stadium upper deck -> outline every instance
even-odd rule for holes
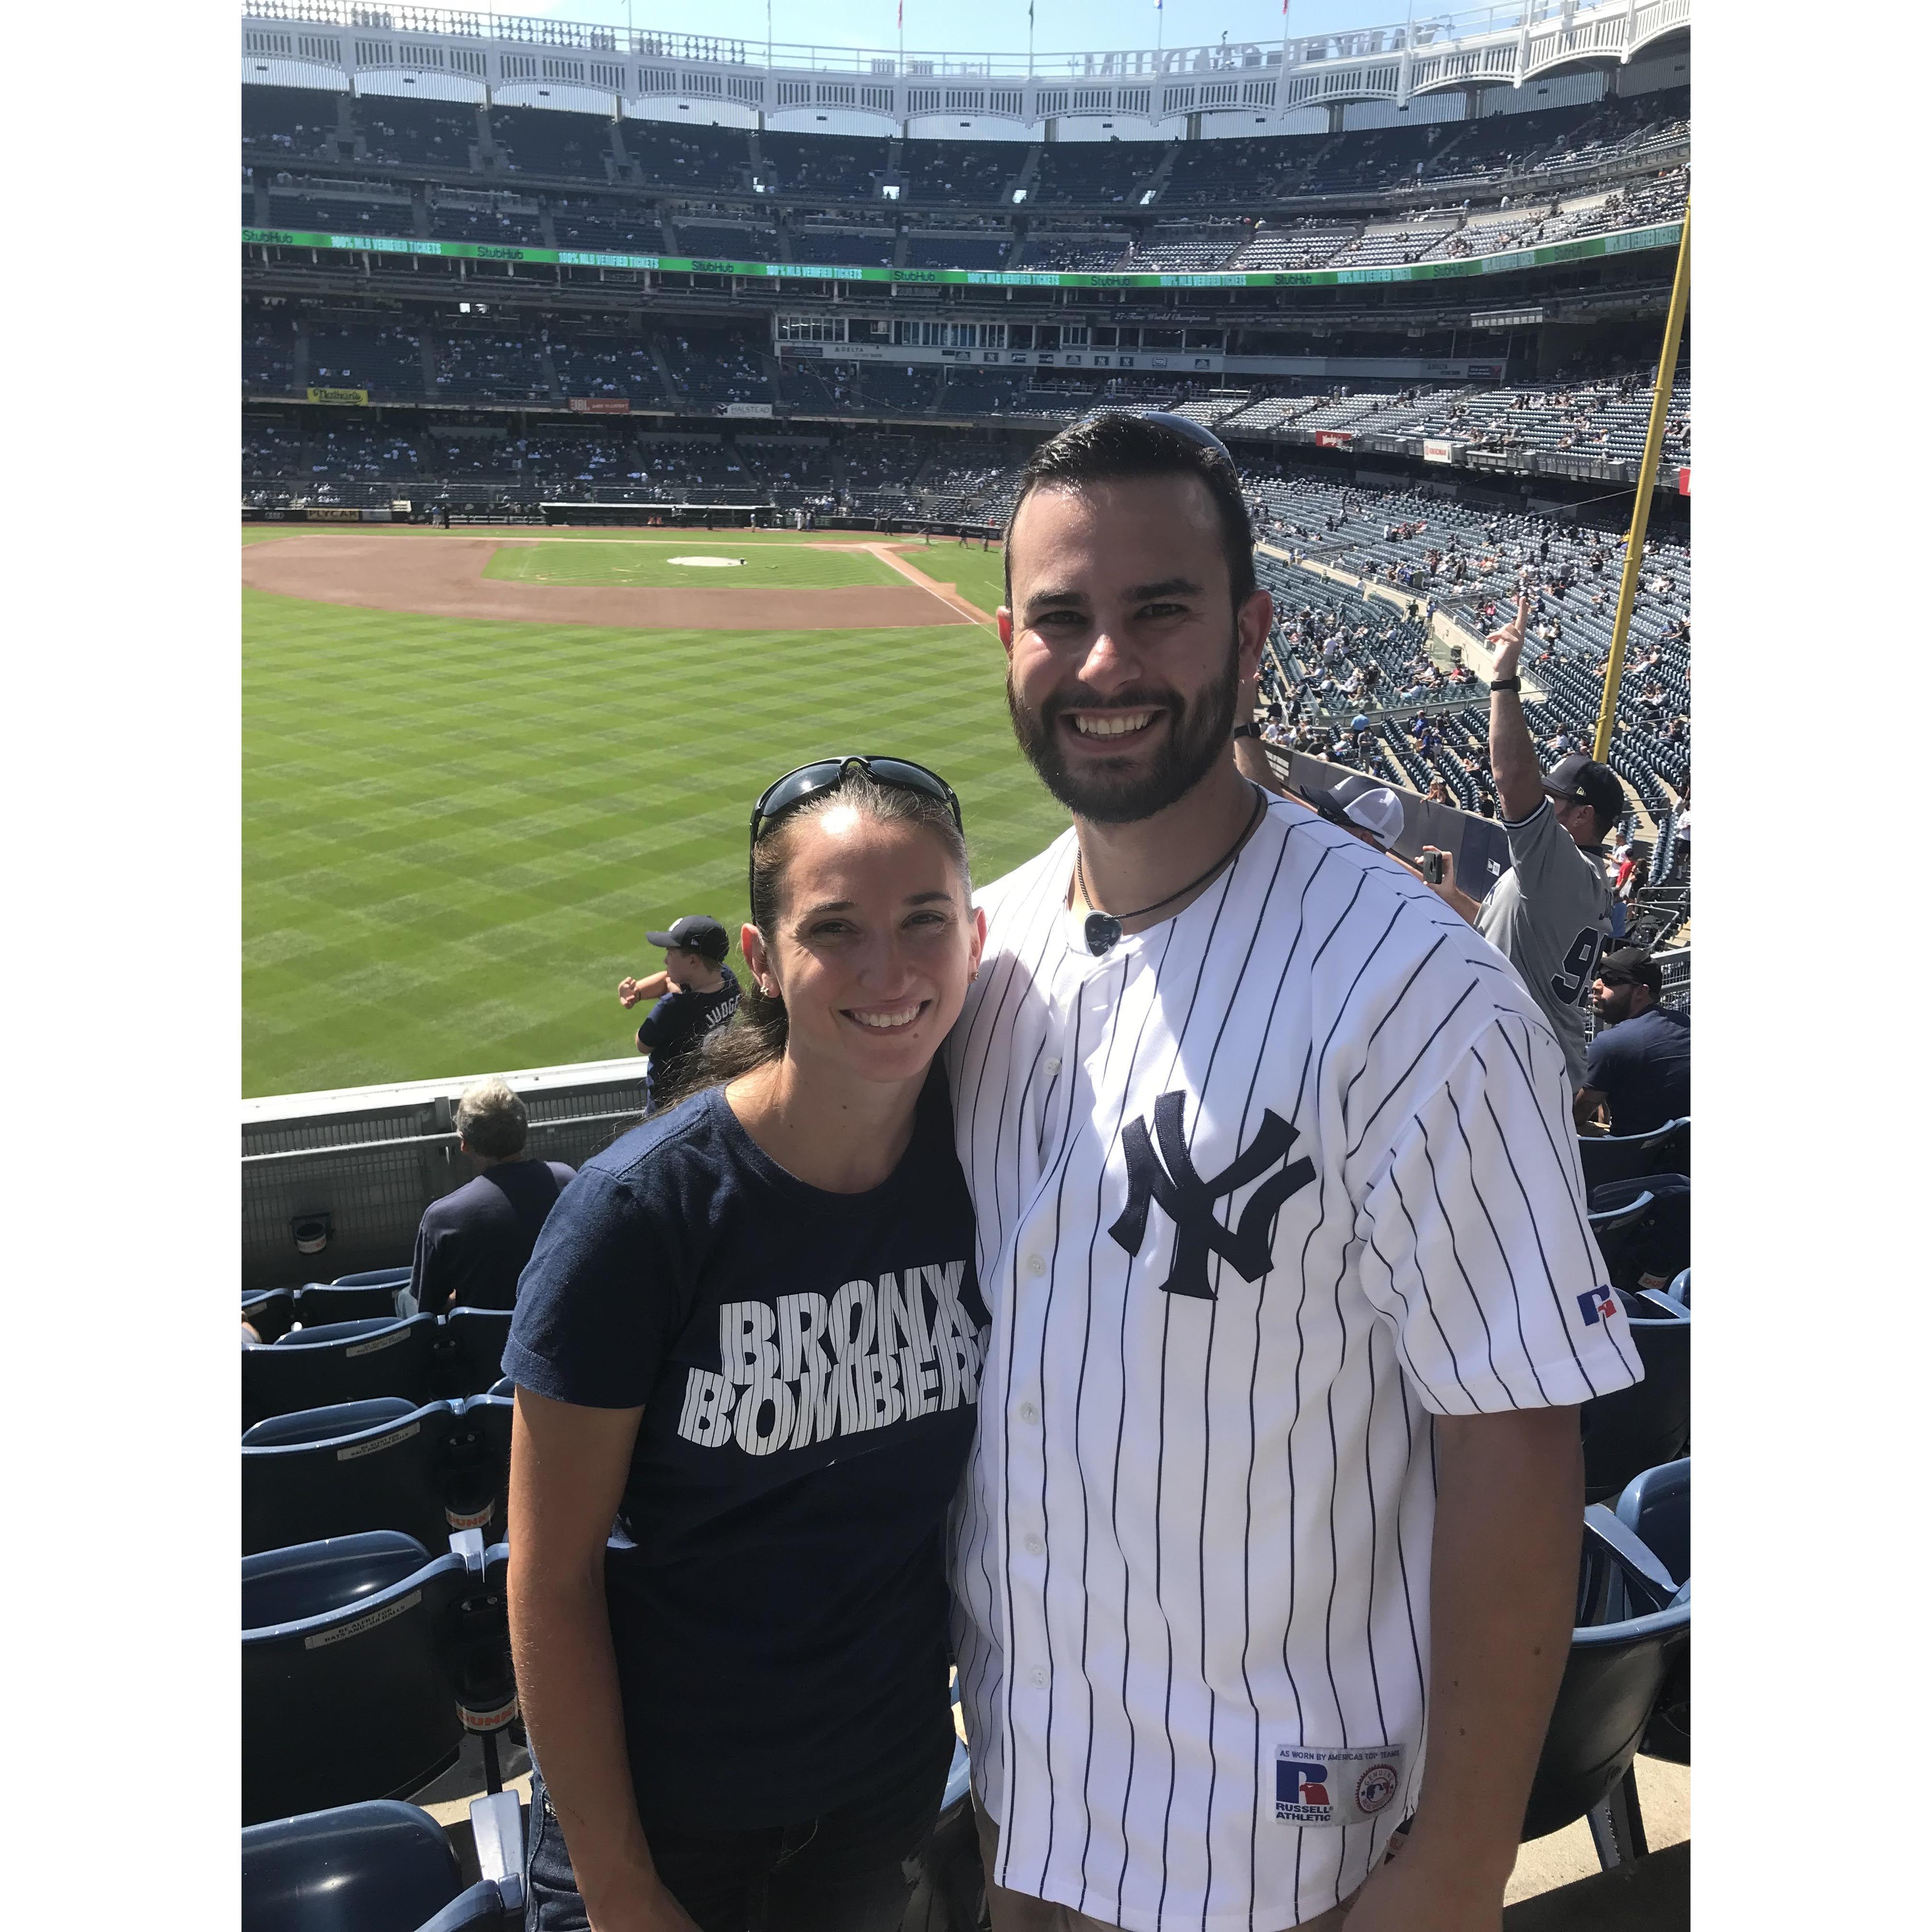
[[[1678,53],[1688,39],[1690,0],[1524,0],[1343,33],[1148,49],[970,55],[776,44],[424,7],[380,9],[327,0],[253,0],[242,22],[244,82],[476,103],[573,107],[624,117],[830,135],[865,133],[917,140],[968,134],[1052,142],[1301,131],[1364,104],[1387,104],[1417,124],[1485,90],[1543,88],[1578,75],[1600,75]]]

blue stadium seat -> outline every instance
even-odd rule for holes
[[[1632,1180],[1658,1172],[1689,1172],[1689,1120],[1671,1122],[1646,1134],[1626,1136],[1580,1135],[1578,1143],[1586,1189],[1592,1190],[1609,1183]]]
[[[1610,1281],[1620,1288],[1663,1291],[1690,1261],[1691,1190],[1688,1177],[1677,1174],[1654,1173],[1638,1178],[1606,1184],[1593,1190],[1588,1198],[1589,1218],[1609,1268]]]
[[[1687,1310],[1690,1307],[1690,1269],[1687,1267],[1681,1271],[1672,1282],[1666,1292],[1668,1298]]]
[[[242,1319],[253,1327],[261,1342],[272,1344],[288,1331],[294,1319],[294,1290],[282,1288],[244,1294],[242,1302]]]
[[[485,1478],[475,1442],[484,1418],[468,1420],[461,1403],[440,1401],[417,1406],[404,1397],[380,1397],[269,1418],[244,1432],[242,1442],[243,1550],[247,1555],[377,1528],[400,1531],[433,1547],[443,1543],[452,1528],[484,1526],[507,1474],[507,1456]],[[507,1431],[491,1429],[490,1443],[503,1437],[506,1451]]]
[[[1642,1856],[1646,1849],[1631,1766],[1670,1670],[1689,1641],[1690,1612],[1688,1589],[1680,1591],[1654,1556],[1608,1510],[1594,1505],[1586,1510],[1576,1626],[1532,1789],[1521,1837],[1527,1842],[1588,1816],[1600,1862],[1606,1868]]]
[[[271,1346],[242,1351],[243,1425],[246,1428],[268,1417],[383,1395],[403,1396],[417,1405],[432,1399],[431,1376],[438,1325],[434,1317],[419,1316],[402,1319],[375,1318],[325,1324],[292,1332]]]
[[[1690,1465],[1688,1458],[1645,1472],[1628,1485],[1616,1503],[1616,1516],[1649,1549],[1682,1589],[1688,1592],[1690,1580]],[[1690,1762],[1690,1647],[1688,1640],[1665,1681],[1640,1748],[1644,1755],[1688,1766]]]
[[[294,1320],[307,1328],[338,1322],[378,1317],[392,1318],[399,1312],[395,1284],[310,1283],[298,1289],[295,1294]]]
[[[347,1274],[335,1279],[329,1286],[344,1287],[370,1286],[407,1287],[412,1276],[413,1269],[409,1264]]]
[[[1642,1472],[1626,1486],[1618,1499],[1614,1514],[1657,1557],[1677,1586],[1690,1581],[1690,1462],[1687,1457]]]
[[[458,1859],[442,1827],[423,1810],[398,1801],[370,1801],[252,1826],[242,1831],[242,1932],[448,1932],[520,1923],[524,1892],[523,1831],[514,1794],[505,1792],[473,1802],[470,1818],[482,1875],[477,1884],[463,1888]]]
[[[1645,1224],[1654,1198],[1639,1181],[1616,1184],[1625,1192],[1624,1198],[1598,1206],[1593,1202],[1588,1217],[1591,1230],[1604,1258],[1611,1282],[1622,1286],[1628,1271],[1625,1264],[1633,1241]]]
[[[243,1823],[249,1824],[370,1798],[407,1796],[456,1762],[466,1731],[484,1732],[490,1790],[499,1790],[494,1735],[515,1715],[502,1582],[507,1549],[485,1549],[478,1532],[460,1532],[440,1556],[400,1532],[376,1531],[260,1553],[243,1558]]]
[[[1690,1318],[1689,1311],[1660,1293],[1617,1292],[1645,1372],[1642,1382],[1585,1402],[1580,1411],[1584,1453],[1586,1500],[1594,1504],[1618,1495],[1640,1474],[1682,1455],[1689,1441],[1690,1423]]]
[[[466,1396],[489,1389],[502,1377],[502,1354],[508,1339],[512,1318],[511,1311],[458,1307],[442,1318],[445,1347],[441,1359],[442,1373],[448,1378],[448,1393]]]

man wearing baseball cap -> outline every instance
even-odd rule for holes
[[[674,1098],[688,1061],[700,1051],[708,1034],[729,1022],[740,1003],[740,984],[724,961],[730,943],[723,924],[706,915],[688,915],[679,918],[668,931],[647,932],[649,943],[666,950],[664,969],[640,980],[626,976],[617,988],[620,1002],[626,1010],[644,998],[657,1002],[636,1033],[638,1050],[650,1056],[646,1083],[652,1112]]]
[[[1601,1108],[1607,1110],[1612,1132],[1619,1136],[1648,1133],[1690,1114],[1690,1020],[1688,1010],[1662,1006],[1662,970],[1648,953],[1637,947],[1624,947],[1604,954],[1592,990],[1598,1029],[1588,1048],[1582,1090],[1576,1098],[1575,1111],[1579,1127],[1588,1126]]]
[[[1512,863],[1480,904],[1455,886],[1452,860],[1445,856],[1444,880],[1435,888],[1510,961],[1550,1024],[1563,1052],[1571,1096],[1585,1085],[1585,1003],[1589,1000],[1599,958],[1612,935],[1614,903],[1604,842],[1627,810],[1621,782],[1607,766],[1572,752],[1544,774],[1522,708],[1517,669],[1530,606],[1526,596],[1519,598],[1514,620],[1488,640],[1496,651],[1490,681],[1490,756]]]
[[[1310,788],[1305,794],[1306,801],[1320,815],[1347,830],[1378,850],[1387,851],[1401,836],[1405,821],[1404,808],[1394,791],[1386,786],[1373,786],[1344,801],[1336,788]]]

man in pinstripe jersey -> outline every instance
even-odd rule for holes
[[[998,614],[1016,734],[1074,825],[1046,852],[980,895],[990,925],[981,974],[948,1047],[958,1149],[976,1202],[980,1276],[992,1316],[978,1437],[953,1526],[956,1643],[996,1931],[1279,1932],[1292,1924],[1368,1932],[1493,1932],[1571,1622],[1582,1498],[1575,1406],[1642,1372],[1586,1225],[1560,1047],[1506,962],[1413,876],[1298,803],[1259,793],[1229,755],[1237,689],[1258,662],[1271,608],[1255,584],[1246,515],[1226,451],[1196,428],[1113,416],[1076,426],[1035,452],[1008,535],[1008,602]],[[1402,1821],[1413,1825],[1402,1858],[1384,1857]]]

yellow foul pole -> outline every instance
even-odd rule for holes
[[[1657,469],[1660,461],[1690,283],[1690,215],[1687,200],[1674,280],[1615,616],[1612,637],[1592,755],[1598,763],[1606,760],[1612,740],[1618,690],[1623,667],[1628,628],[1640,576]]]

